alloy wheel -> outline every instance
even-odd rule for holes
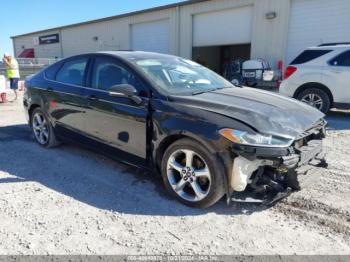
[[[32,126],[35,137],[38,142],[42,145],[44,145],[48,143],[49,139],[49,127],[47,122],[43,114],[39,112],[36,112],[32,120]]]
[[[167,178],[172,188],[176,194],[185,200],[193,202],[197,202],[202,200],[208,196],[210,190],[211,184],[211,174],[208,166],[204,159],[200,155],[195,152],[191,150],[177,150],[171,154],[167,162]]]
[[[312,93],[308,94],[303,97],[302,97],[301,101],[307,104],[320,110],[323,108],[323,99],[317,94]]]

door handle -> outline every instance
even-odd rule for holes
[[[331,72],[338,74],[342,72],[343,71],[337,70],[332,70]]]
[[[89,101],[98,101],[99,99],[94,95],[90,95],[86,97]]]

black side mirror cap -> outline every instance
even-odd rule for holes
[[[129,84],[119,84],[121,85],[116,85],[112,86],[109,90],[109,95],[113,97],[126,97],[130,99],[137,104],[141,104],[142,102],[142,98],[141,98],[137,95],[137,91],[135,87]]]

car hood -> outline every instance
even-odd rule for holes
[[[252,88],[226,88],[192,96],[173,96],[171,97],[175,102],[182,103],[186,106],[194,107],[200,109],[227,116],[243,122],[251,127],[261,133],[281,136],[295,138],[318,122],[325,114],[309,106],[294,99],[288,98],[274,93]]]

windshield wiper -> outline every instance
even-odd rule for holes
[[[205,93],[210,92],[217,90],[218,89],[208,89],[206,90],[200,90],[192,92],[192,95],[197,95]]]
[[[204,90],[200,90],[192,92],[192,95],[197,95],[209,92],[211,92],[223,89],[226,87],[219,87],[221,88],[216,88]]]

